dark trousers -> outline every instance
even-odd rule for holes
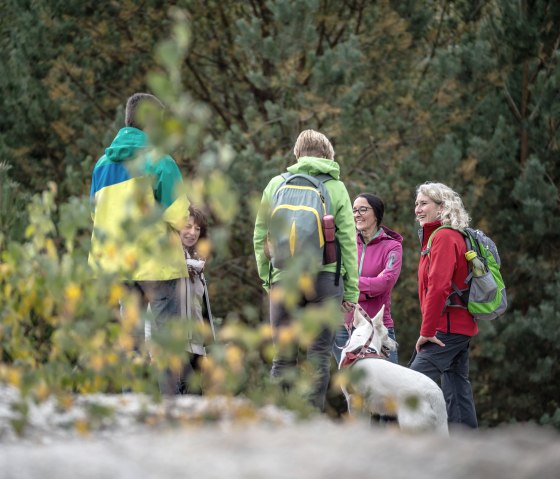
[[[191,354],[190,359],[184,363],[182,371],[179,378],[178,385],[179,390],[178,393],[182,395],[203,395],[202,385],[197,383],[193,384],[193,376],[196,374],[200,374],[201,370],[201,363],[203,356],[196,354]]]
[[[476,413],[471,384],[469,380],[469,348],[471,337],[463,335],[437,332],[436,336],[444,343],[445,347],[429,342],[424,345],[411,363],[410,368],[426,375],[436,382],[441,381],[441,387],[446,401],[449,423],[461,424],[473,428],[478,428]]]
[[[180,316],[180,306],[179,291],[180,279],[173,279],[171,280],[149,281],[139,281],[127,284],[129,288],[137,292],[141,300],[147,307],[149,303],[152,316],[152,333],[165,329],[168,322]],[[178,394],[180,390],[180,374],[173,373],[168,367],[158,379],[160,393],[167,395]],[[144,337],[144,325],[138,328],[136,340],[141,343]]]
[[[311,404],[320,410],[324,410],[325,399],[330,377],[330,358],[334,337],[334,330],[326,322],[308,347],[306,352],[309,363],[313,366],[316,376],[316,380],[310,400]],[[272,377],[282,377],[286,371],[297,366],[299,345],[296,341],[291,347],[279,349],[277,339],[281,329],[292,324],[292,317],[282,301],[270,301],[270,318],[273,331],[273,337],[276,347],[271,373]],[[318,307],[322,306],[325,302],[334,300],[338,303],[342,303],[343,297],[343,282],[341,278],[338,286],[335,285],[335,273],[322,272],[317,275],[313,296],[308,298],[302,296],[297,309]],[[278,288],[280,284],[273,284],[272,289]],[[273,292],[270,297],[275,297]]]

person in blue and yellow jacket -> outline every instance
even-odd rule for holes
[[[178,287],[180,278],[188,277],[179,232],[187,222],[189,203],[185,193],[181,192],[183,180],[179,169],[172,157],[157,152],[150,142],[149,133],[157,134],[164,108],[161,102],[154,96],[144,93],[136,93],[127,100],[125,124],[103,155],[97,162],[93,170],[90,196],[93,206],[92,218],[94,224],[89,262],[94,272],[116,274],[128,285],[139,293],[150,306],[154,319],[152,327],[161,328],[169,318],[180,314]],[[174,393],[174,384],[160,385],[163,393]]]

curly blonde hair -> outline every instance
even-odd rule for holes
[[[442,207],[438,217],[442,224],[450,225],[454,229],[463,229],[468,227],[470,222],[470,217],[464,206],[461,198],[458,193],[442,183],[432,182],[427,182],[417,187],[416,194],[423,194]]]
[[[325,135],[314,130],[309,129],[301,132],[296,141],[294,148],[294,154],[297,160],[301,157],[309,156],[333,160],[335,155],[333,147],[331,143]]]

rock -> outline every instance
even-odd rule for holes
[[[360,419],[338,423],[320,417],[309,421],[296,421],[293,415],[272,407],[257,409],[244,399],[188,397],[169,399],[155,405],[146,396],[128,395],[115,396],[94,395],[77,397],[65,411],[49,400],[29,412],[29,424],[22,437],[3,434],[0,449],[0,479],[67,479],[91,478],[130,479],[171,477],[238,478],[351,478],[376,477],[427,479],[439,478],[476,479],[557,478],[560,470],[560,437],[555,431],[531,425],[518,425],[476,432],[454,431],[449,439],[428,435],[409,436],[392,427],[372,427]],[[6,431],[5,422],[15,412],[0,401],[0,431]],[[0,400],[10,395],[0,392]],[[77,427],[83,420],[88,427]],[[68,421],[75,423],[68,428]]]
[[[87,434],[96,436],[127,435],[157,428],[163,429],[183,424],[191,425],[217,422],[224,424],[231,422],[253,422],[279,424],[292,424],[295,420],[295,414],[270,406],[259,408],[244,398],[188,396],[165,398],[158,402],[149,396],[138,394],[107,395],[99,394],[69,396],[61,400],[51,397],[39,403],[30,400],[22,400],[17,390],[13,388],[0,387],[0,441],[6,443],[17,441],[43,442],[58,439],[79,437]]]
[[[455,436],[448,440],[431,436],[407,436],[394,429],[375,430],[362,423],[334,424],[326,419],[292,425],[245,424],[183,426],[179,428],[101,438],[95,437],[78,440],[61,440],[48,444],[33,446],[21,442],[4,445],[0,451],[0,477],[7,479],[121,478],[126,479],[174,477],[235,478],[306,478],[377,477],[429,479],[434,477],[511,479],[516,478],[557,478],[560,465],[560,443],[557,434],[534,427],[517,427]]]

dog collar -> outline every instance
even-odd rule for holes
[[[385,357],[381,355],[373,348],[369,347],[363,348],[357,352],[355,351],[346,353],[344,360],[340,363],[340,369],[351,366],[357,361],[365,358],[386,359]]]

